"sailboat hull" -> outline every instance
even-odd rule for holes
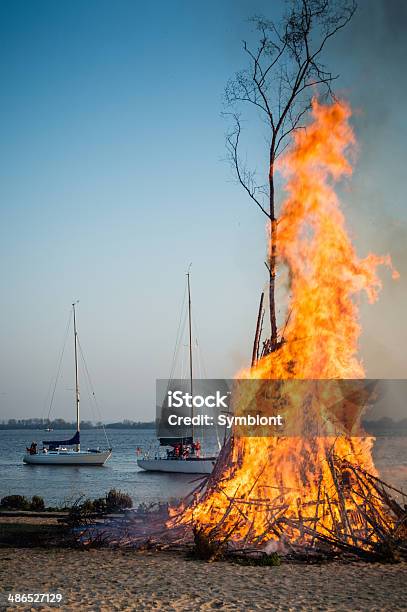
[[[209,457],[205,458],[179,459],[178,460],[161,458],[153,459],[137,459],[137,465],[144,470],[149,471],[173,473],[200,474],[210,474],[212,471],[217,457]]]
[[[40,465],[70,465],[75,466],[79,465],[98,466],[104,465],[104,463],[111,457],[111,450],[99,452],[85,451],[75,452],[77,451],[60,451],[34,454],[32,455],[28,453],[24,455],[23,460],[25,464]]]

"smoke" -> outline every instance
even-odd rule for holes
[[[407,375],[405,308],[407,301],[407,218],[405,202],[405,165],[407,134],[405,103],[407,95],[407,82],[404,65],[407,54],[407,3],[403,0],[360,0],[357,12],[349,25],[332,40],[326,55],[326,63],[334,73],[341,73],[336,85],[336,91],[350,101],[354,112],[353,123],[359,144],[359,149],[355,172],[348,187],[341,196],[357,248],[361,256],[370,251],[380,254],[389,253],[400,274],[400,279],[394,283],[388,274],[382,274],[383,290],[376,305],[362,307],[362,324],[364,331],[361,343],[361,351],[368,377],[403,378]]]
[[[389,253],[401,278],[395,282],[388,271],[382,270],[383,289],[375,305],[361,304],[361,320],[363,331],[360,348],[367,375],[373,378],[407,378],[407,327],[405,323],[405,305],[407,301],[407,240],[406,173],[405,166],[407,135],[407,125],[405,109],[407,94],[407,80],[405,76],[405,59],[407,55],[407,2],[403,0],[357,0],[358,8],[350,23],[328,41],[323,60],[331,73],[341,75],[335,83],[335,92],[350,102],[353,110],[352,122],[359,145],[354,174],[340,194],[348,224],[359,255],[363,258],[369,251],[379,255]],[[258,14],[278,21],[284,12],[285,1],[271,3],[267,0],[238,0],[237,5],[242,21],[242,39],[250,35],[249,17]],[[284,323],[284,299],[287,294],[286,277],[279,280],[278,301],[281,309],[280,324]],[[406,414],[398,414],[401,419]]]
[[[363,257],[370,252],[380,255],[389,253],[401,278],[395,282],[388,271],[382,270],[383,289],[376,305],[361,304],[361,319],[363,331],[360,348],[362,357],[368,377],[389,378],[407,378],[407,327],[405,323],[405,305],[407,301],[407,209],[405,202],[407,124],[405,109],[407,94],[407,82],[404,65],[407,54],[407,2],[403,0],[358,0],[358,8],[350,23],[327,42],[323,60],[331,73],[340,75],[335,84],[335,92],[350,102],[353,110],[352,122],[359,145],[354,174],[340,194],[348,224],[359,255]],[[242,0],[239,5],[243,11],[247,8],[246,18],[257,13],[278,20],[283,11],[284,1],[279,5],[261,0],[250,6]],[[279,288],[278,301],[283,304],[282,295],[286,293],[283,279]]]

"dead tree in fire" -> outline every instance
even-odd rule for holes
[[[225,99],[227,106],[233,108],[234,127],[227,137],[227,150],[238,181],[251,199],[268,219],[270,226],[270,246],[267,260],[270,334],[263,346],[263,355],[275,351],[279,345],[275,301],[276,266],[278,251],[277,233],[278,229],[275,196],[275,162],[287,145],[294,131],[304,128],[303,120],[311,107],[312,96],[319,95],[333,97],[332,82],[340,76],[332,74],[321,61],[321,55],[327,42],[350,21],[356,9],[355,0],[289,0],[287,12],[279,24],[262,17],[255,17],[253,21],[259,34],[258,44],[252,49],[245,40],[242,46],[248,58],[249,66],[235,75],[226,86]],[[240,116],[235,108],[242,103],[250,103],[265,121],[268,139],[267,160],[267,180],[257,182],[255,171],[250,170],[242,163],[239,153],[242,129]],[[253,356],[258,355],[260,338],[257,324]]]

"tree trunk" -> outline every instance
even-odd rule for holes
[[[272,350],[277,346],[277,328],[276,321],[275,298],[276,259],[277,235],[277,221],[275,217],[274,192],[274,160],[271,156],[269,175],[269,192],[270,196],[269,209],[271,227],[270,230],[271,234],[270,239],[271,244],[270,246],[268,267],[269,273],[269,310],[271,334],[270,342]]]

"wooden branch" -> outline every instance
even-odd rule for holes
[[[257,320],[254,340],[252,354],[251,367],[253,367],[257,361],[257,357],[259,348],[260,336],[260,329],[263,312],[264,291],[261,295],[260,301]]]
[[[238,150],[241,131],[241,127],[239,119],[237,115],[235,115],[236,130],[226,138],[229,145],[229,151],[231,156],[231,160],[235,169],[238,181],[248,194],[250,197],[265,215],[270,219],[270,215],[264,208],[255,195],[255,190],[253,190],[245,179],[244,174],[241,168],[238,154]]]

